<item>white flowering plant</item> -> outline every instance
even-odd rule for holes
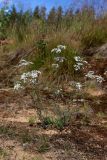
[[[85,98],[84,94],[85,89],[84,88],[88,86],[85,86],[87,80],[96,80],[96,82],[101,84],[104,82],[104,78],[100,75],[95,74],[95,71],[89,70],[88,69],[88,62],[84,60],[84,58],[77,56],[77,52],[74,50],[67,50],[67,47],[62,45],[58,45],[56,48],[52,49],[50,54],[51,54],[53,59],[50,62],[52,77],[55,76],[56,76],[57,80],[55,83],[54,91],[53,94],[56,101],[58,102],[60,98],[63,98],[64,91],[62,86],[61,83],[61,79],[65,82],[64,80],[68,78],[67,75],[69,75],[70,80],[72,80],[73,81],[71,85],[73,89],[74,99],[72,95],[72,99],[73,104],[74,102],[76,103],[78,102],[83,103],[85,102]],[[42,114],[43,104],[41,98],[39,85],[40,83],[41,71],[39,70],[34,70],[33,68],[33,70],[26,72],[22,73],[20,76],[20,77],[14,86],[14,90],[18,91],[19,90],[29,89],[30,87],[29,94],[31,95],[33,102],[33,103],[37,110],[37,114],[38,114],[40,120],[42,120]],[[18,67],[21,68],[34,64],[32,62],[22,59],[19,63]],[[50,75],[49,74],[50,77],[47,76],[48,78],[45,84],[45,90],[48,90],[49,86],[46,88],[47,82],[48,84],[49,78],[52,80]],[[55,107],[53,108],[57,108],[57,112],[59,110],[59,106],[58,103],[55,102]],[[78,98],[78,94],[79,95],[79,99],[75,99]],[[61,78],[64,77],[65,79]],[[84,69],[87,68],[86,70]],[[45,68],[44,71],[45,73]]]
[[[77,54],[77,51],[64,45],[57,45],[57,47],[52,49],[51,52],[52,57],[52,61],[50,62],[53,62],[49,64],[51,64],[50,66],[51,70],[50,68],[50,75],[51,73],[53,78],[54,76],[54,79],[60,79],[58,78],[62,77],[62,80],[64,76],[69,77],[74,74],[74,69],[73,65],[75,64],[74,56],[78,55]]]
[[[95,80],[96,80],[97,83],[101,83],[105,81],[103,77],[100,75],[96,75],[94,71],[89,71],[85,76],[90,79]]]
[[[34,63],[32,62],[26,61],[25,59],[21,59],[18,66],[21,67],[31,65]]]
[[[87,63],[89,62],[82,60],[84,59],[79,56],[75,56],[74,58],[75,62],[74,69],[76,71],[81,71],[79,70],[84,69],[85,65],[89,64]]]
[[[40,83],[39,78],[41,74],[42,73],[38,70],[33,70],[31,71],[25,72],[21,74],[18,80],[14,85],[14,90],[17,91],[24,90],[25,88],[26,92],[28,90],[30,96],[31,96],[33,102],[34,108],[35,106],[40,120],[42,119],[41,110],[42,103],[41,102],[39,94],[39,85]],[[28,66],[29,65],[34,63],[30,62],[29,62],[25,60],[21,60],[19,63],[18,67]]]

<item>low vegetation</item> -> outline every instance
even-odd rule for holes
[[[107,41],[107,18],[106,11],[100,12],[100,14],[96,13],[94,6],[83,6],[81,9],[74,12],[72,7],[64,11],[62,7],[55,8],[53,7],[47,15],[46,7],[36,7],[34,11],[29,11],[17,10],[14,5],[10,10],[6,5],[4,8],[0,9],[0,75],[0,101],[0,141],[1,145],[0,150],[0,158],[4,159],[16,159],[16,158],[29,160],[42,159],[50,160],[51,159],[70,159],[74,158],[79,160],[88,159],[93,159],[98,160],[102,159],[106,160],[107,154],[107,141],[106,137],[107,125],[107,107],[107,96],[106,92],[107,88],[107,60],[107,49],[106,45]],[[104,51],[106,55],[102,55]],[[102,56],[98,56],[99,52]]]

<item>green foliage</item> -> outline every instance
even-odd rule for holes
[[[46,117],[45,117],[43,121],[43,126],[45,127],[52,126],[58,129],[58,130],[62,130],[65,126],[69,124],[71,114],[69,114],[69,113],[65,111],[61,114],[63,115],[56,118]]]
[[[5,13],[5,9],[4,8],[0,10],[0,39],[4,39],[7,38],[7,34],[8,34],[7,29],[9,26],[10,21],[9,23],[10,20],[10,15],[7,13]]]
[[[29,125],[32,126],[35,124],[35,117],[30,117],[28,121]]]
[[[7,156],[7,152],[3,149],[0,147],[0,159],[3,158],[5,158]]]
[[[32,69],[37,69],[41,68],[44,64],[46,60],[47,54],[46,42],[42,39],[38,41],[37,41],[36,45],[38,53],[37,51],[37,53],[33,59],[33,64],[31,68]]]
[[[62,130],[64,126],[65,125],[64,120],[63,118],[57,118],[59,119],[55,119],[54,124],[57,129]]]
[[[0,134],[4,134],[8,133],[9,129],[3,126],[1,126],[0,129]]]
[[[10,137],[15,137],[16,135],[16,133],[12,130],[13,129],[8,126],[0,126],[0,134],[8,135]]]
[[[37,145],[38,152],[43,153],[49,150],[50,148],[50,147],[47,137],[43,136],[41,138],[40,136],[38,147]]]
[[[73,68],[74,62],[74,56],[78,55],[77,51],[75,49],[71,48],[67,48],[64,53],[64,54],[61,55],[64,56],[66,60],[65,61],[61,67],[61,70],[65,73],[70,75],[74,73],[74,66]]]
[[[70,112],[66,111],[68,112],[64,111],[63,110],[62,116],[59,117],[55,119],[53,125],[59,130],[61,130],[70,123],[71,116]]]
[[[34,44],[34,38],[37,38],[41,36],[41,34],[45,34],[47,39],[50,41],[57,33],[57,38],[55,38],[55,43],[59,39],[61,40],[62,36],[64,39],[64,44],[66,42],[71,46],[72,41],[78,41],[76,42],[77,44],[79,40],[81,44],[82,43],[83,47],[87,48],[95,46],[101,44],[107,40],[107,31],[106,26],[107,22],[106,19],[106,15],[103,19],[103,15],[97,19],[95,19],[95,12],[93,8],[93,7],[86,6],[88,7],[83,7],[81,11],[79,11],[74,14],[73,13],[72,8],[67,9],[65,13],[64,14],[60,5],[58,9],[54,8],[51,9],[48,15],[46,15],[46,8],[44,7],[39,7],[37,6],[33,12],[29,10],[25,12],[21,11],[23,10],[17,11],[14,5],[11,9],[8,13],[5,13],[5,8],[1,9],[0,12],[0,39],[10,38],[17,39],[17,43],[20,42],[20,43],[28,41],[27,42],[29,43],[30,40],[29,37],[33,37],[31,38]],[[98,22],[101,20],[101,23]],[[43,48],[43,43],[42,46]]]
[[[33,64],[31,68],[33,70],[41,68],[44,64],[44,60],[42,59],[40,59],[42,58],[38,56],[38,58],[37,56],[33,62]]]
[[[15,18],[14,27],[13,25],[12,30],[14,34],[16,37],[17,41],[18,41],[22,42],[26,40],[29,30],[28,29],[29,23],[31,23],[30,13],[28,12],[22,13],[24,12],[19,11],[21,12],[19,14],[18,12]],[[17,24],[16,22],[17,20]]]
[[[37,41],[36,46],[37,44],[38,54],[38,55],[42,62],[44,62],[45,59],[47,55],[47,53],[46,48],[47,50],[46,45],[47,45],[43,38],[41,40]]]
[[[53,125],[54,122],[53,121],[50,117],[45,117],[43,121],[43,124],[46,126]]]
[[[49,150],[49,145],[44,143],[45,144],[43,144],[38,148],[38,152],[43,153]]]

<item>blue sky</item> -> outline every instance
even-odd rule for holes
[[[73,3],[74,3],[75,0],[8,0],[10,5],[15,4],[19,9],[20,7],[24,8],[24,10],[29,9],[33,9],[36,8],[34,7],[38,5],[41,6],[46,6],[47,10],[48,10],[54,6],[57,7],[60,5],[64,8],[66,9],[67,8]],[[0,0],[1,6],[3,4],[3,0],[1,0]],[[79,0],[81,1],[83,0]],[[5,1],[7,0],[4,0]]]
[[[46,6],[47,10],[49,11],[53,6],[58,7],[60,4],[63,8],[64,9],[65,9],[71,6],[75,11],[78,7],[79,8],[84,4],[94,5],[97,9],[98,11],[100,7],[101,9],[101,5],[104,9],[106,7],[107,10],[107,5],[105,5],[105,1],[107,2],[106,0],[0,0],[0,6],[2,6],[3,2],[4,1],[8,1],[10,6],[13,4],[14,4],[18,7],[16,8],[23,8],[24,10],[28,9],[32,9],[36,8],[34,7],[38,5],[41,6]]]

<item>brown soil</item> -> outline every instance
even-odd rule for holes
[[[41,159],[48,160],[103,160],[107,160],[107,129],[106,125],[107,123],[106,119],[102,117],[98,121],[97,117],[92,120],[95,122],[88,125],[83,124],[78,121],[73,122],[70,126],[66,126],[62,131],[60,131],[54,128],[49,128],[43,129],[40,123],[36,122],[34,126],[30,127],[28,121],[29,117],[35,117],[36,113],[35,109],[31,105],[31,101],[29,96],[25,95],[24,94],[22,102],[22,97],[18,94],[13,94],[13,90],[12,92],[6,90],[4,91],[2,90],[0,94],[0,158],[3,160],[24,160],[22,159],[29,160],[43,160]]]

